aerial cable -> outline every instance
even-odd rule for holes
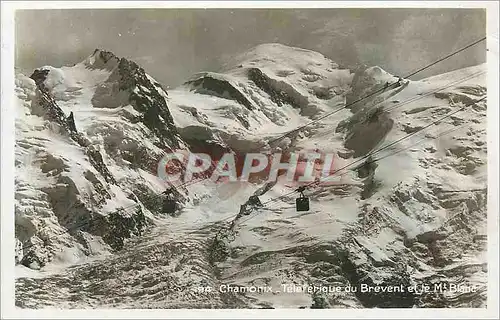
[[[428,140],[429,139],[423,138],[413,144],[395,151],[394,152],[381,157],[379,157],[367,163],[373,163],[377,162],[386,158],[400,153],[424,142]],[[442,132],[438,134],[435,138],[431,138],[434,139],[434,140],[463,128],[464,126],[465,128],[466,124],[463,124],[458,126]]]
[[[325,114],[320,117],[283,134],[276,138],[267,141],[268,145],[285,137],[291,133],[298,131],[304,128],[320,121],[340,111],[377,94],[385,91],[388,88],[381,88],[371,93],[345,105],[331,112]],[[486,37],[477,40],[472,43],[453,52],[427,65],[416,70],[411,72],[403,78],[408,78],[429,68],[465,50],[478,44],[486,39]],[[208,179],[209,178],[203,178],[203,179],[185,182],[175,187],[176,188],[181,188],[190,186]],[[396,84],[401,83],[399,79],[387,87],[393,86]]]
[[[377,162],[382,160],[388,157],[393,156],[408,149],[427,141],[428,140],[424,138],[413,144],[409,146],[403,148],[392,153],[376,159],[370,162],[371,163]],[[434,140],[449,134],[465,127],[466,127],[466,123],[458,126],[444,131],[439,133],[435,138],[431,139]],[[448,191],[451,192],[463,192],[480,191],[484,191],[485,189],[483,188],[481,189],[476,189],[456,191]],[[253,216],[239,222],[240,225],[245,222],[246,222],[256,216]],[[263,208],[265,211],[265,209],[270,210],[274,210],[277,208],[271,208],[267,207],[269,208]],[[294,191],[287,194],[288,195],[289,195],[296,192],[296,190],[294,190]],[[278,197],[280,198],[286,196],[286,195],[285,195]],[[271,201],[267,202],[265,203],[271,203]],[[307,228],[303,229],[307,231]],[[328,213],[326,214],[330,216]]]

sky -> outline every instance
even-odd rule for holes
[[[16,12],[15,21],[16,53],[16,71],[30,75],[33,69],[46,65],[57,67],[74,64],[83,60],[97,48],[112,51],[115,55],[133,60],[164,85],[174,87],[181,84],[193,74],[202,71],[218,71],[230,57],[242,53],[259,44],[266,43],[278,43],[317,51],[343,66],[354,66],[358,64],[377,65],[394,74],[403,76],[418,68],[434,61],[486,35],[486,11],[482,9],[385,9],[332,8],[328,9],[99,9],[21,10]],[[486,46],[484,42],[414,77],[416,79],[486,62]]]

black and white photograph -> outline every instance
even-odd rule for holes
[[[454,311],[455,317],[498,318],[498,2],[463,1],[440,7],[424,2],[410,6],[381,1],[368,3],[302,2],[236,2],[166,3],[119,2],[100,7],[99,2],[32,4],[12,1],[9,24],[2,14],[2,301],[11,311],[2,315],[5,319],[46,312],[45,317],[84,317],[85,311],[116,310],[116,318],[142,317],[140,310],[165,310],[159,315],[182,310],[199,311],[190,315],[207,319],[213,312],[226,311],[224,317],[241,318],[241,309],[252,309],[247,317],[315,318],[318,311],[325,317],[384,315],[380,310],[402,310],[401,317],[414,317],[424,310]]]

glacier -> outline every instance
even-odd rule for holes
[[[260,45],[230,60],[221,71],[199,72],[179,87],[168,90],[136,63],[99,48],[75,66],[41,66],[29,76],[16,75],[15,217],[16,257],[16,306],[23,308],[370,308],[485,307],[487,294],[487,156],[486,101],[474,102],[486,96],[486,64],[475,66],[416,81],[403,78],[402,86],[382,88],[399,78],[377,66],[346,69],[317,52],[272,43]],[[319,150],[336,155],[335,162],[340,168],[412,133],[416,134],[377,154],[375,165],[347,167],[333,183],[305,189],[312,208],[307,212],[296,212],[294,186],[281,176],[273,184],[240,182],[219,184],[208,180],[174,189],[181,208],[175,216],[161,213],[161,194],[170,186],[157,175],[157,165],[164,153],[180,149],[217,153],[226,152]],[[474,293],[457,290],[435,290],[428,293],[348,290],[344,289],[363,286],[401,286],[475,287]],[[235,240],[224,242],[225,257],[211,260],[212,240],[218,231],[231,225]],[[284,291],[282,285],[340,287],[332,292]],[[237,292],[217,289],[223,286],[271,286],[272,292]],[[240,205],[256,194],[264,205],[253,208],[248,216],[238,216]],[[464,106],[464,110],[427,129],[420,128]],[[332,116],[313,122],[334,110]],[[367,99],[357,100],[378,91]]]

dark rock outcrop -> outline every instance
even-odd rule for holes
[[[168,108],[165,98],[167,95],[162,86],[151,78],[148,78],[144,69],[132,61],[121,57],[106,82],[98,87],[92,99],[92,104],[98,108],[116,108],[127,104],[131,104],[135,110],[139,111],[142,115],[139,120],[153,133],[154,137],[150,137],[160,148],[165,149],[178,148],[181,143],[181,139],[174,124],[172,116]]]
[[[71,128],[67,120],[67,117],[61,108],[57,104],[55,101],[46,90],[42,82],[37,88],[36,92],[36,96],[34,101],[34,105],[32,106],[33,114],[43,117],[45,119],[55,123],[59,125],[65,132],[69,133],[74,132]]]
[[[300,110],[302,115],[307,115],[307,113],[311,111],[308,98],[299,92],[291,85],[287,81],[276,80],[271,78],[265,74],[258,68],[250,68],[248,71],[248,78],[258,87],[269,95],[271,100],[279,106],[286,104]]]
[[[50,70],[40,68],[42,69],[35,69],[30,78],[34,80],[36,85],[42,90],[45,91],[47,91],[47,89],[44,83],[50,71]]]

